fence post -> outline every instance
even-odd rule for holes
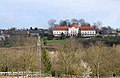
[[[42,46],[41,42],[41,38],[42,37],[38,36],[37,46],[37,50],[40,57],[39,56],[40,60],[40,76],[41,78],[42,67],[42,63],[41,65],[42,60],[42,56],[41,58],[42,54],[41,48]]]

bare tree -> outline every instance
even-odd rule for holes
[[[70,26],[70,22],[67,18],[66,20],[60,20],[59,25],[60,26]]]
[[[119,62],[120,58],[120,45],[116,45],[118,46],[114,46],[113,49],[113,55],[112,53],[113,58],[110,63],[111,67],[111,72],[113,77],[113,73],[115,76],[120,76],[120,60]]]
[[[49,26],[53,28],[55,25],[56,20],[54,19],[50,19],[48,22]]]
[[[79,22],[80,25],[82,26],[86,25],[85,20],[84,19],[80,19]]]
[[[82,49],[78,43],[78,42],[73,39],[69,39],[71,40],[67,40],[69,41],[67,42],[63,45],[60,46],[58,50],[58,66],[57,64],[58,67],[56,68],[60,68],[58,70],[64,74],[68,75],[72,75],[70,76],[75,75],[73,76],[81,75],[84,69],[81,64]]]
[[[50,25],[49,30],[49,35],[52,35],[53,33],[53,29],[55,26],[56,19],[55,21],[55,19],[51,19],[48,21],[49,27]]]
[[[93,23],[93,26],[97,29],[101,29],[101,28],[103,25],[101,21],[97,21],[96,23]]]
[[[94,76],[95,74],[98,78],[102,75],[104,75],[104,77],[106,73],[108,68],[106,67],[109,66],[110,63],[113,58],[112,53],[113,55],[113,51],[111,50],[112,49],[106,46],[100,42],[99,42],[95,45],[93,45],[87,49],[86,49],[83,59],[84,57],[84,61],[85,61],[89,64],[92,69],[93,73]]]
[[[74,19],[71,20],[71,23],[74,24],[78,24],[78,20],[74,18]]]

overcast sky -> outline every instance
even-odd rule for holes
[[[93,22],[100,21],[104,24],[107,25],[109,25],[115,28],[120,28],[120,0],[0,0],[0,28],[9,28],[13,27],[20,28],[28,28],[32,26],[33,27],[44,28],[48,28],[48,20],[51,19],[55,19],[58,21],[60,20],[76,18],[79,19],[83,18],[84,19],[92,24]]]

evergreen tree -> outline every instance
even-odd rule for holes
[[[60,39],[65,39],[66,37],[64,33],[61,33]]]
[[[46,50],[44,49],[43,53],[42,54],[42,61],[44,66],[44,70],[46,73],[50,73],[52,68],[52,66],[50,60],[50,59]]]

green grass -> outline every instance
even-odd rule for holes
[[[64,43],[68,40],[66,39],[62,40],[49,40],[47,41],[47,45],[49,45],[60,44]]]
[[[65,38],[67,39],[59,40],[47,40],[47,45],[51,45],[58,44],[62,44],[66,42],[68,42],[66,41],[70,38]],[[78,41],[82,41],[86,39],[84,38],[77,38]]]

